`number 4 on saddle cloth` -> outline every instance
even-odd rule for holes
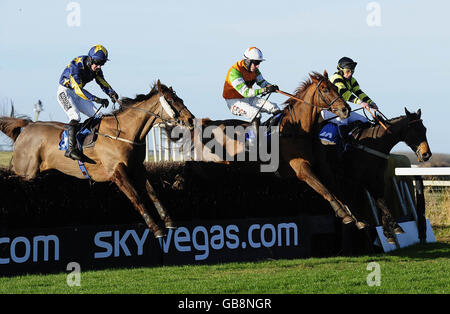
[[[85,148],[93,147],[97,138],[97,133],[100,123],[101,117],[94,116],[88,119],[84,123],[85,127],[78,131],[76,137],[77,145],[81,153],[84,147]],[[59,150],[66,151],[68,148],[68,132],[66,128],[65,130],[61,132],[59,146]],[[87,171],[83,161],[79,160],[78,163],[81,171],[86,178],[91,179]],[[86,157],[87,161],[90,160]]]

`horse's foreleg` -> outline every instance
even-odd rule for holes
[[[161,218],[164,222],[165,223],[165,227],[171,229],[176,229],[176,227],[165,208],[164,208],[156,195],[156,193],[154,189],[151,185],[147,178],[145,184],[148,195],[150,199],[151,199]]]
[[[342,218],[343,223],[346,224],[353,222],[356,224],[359,229],[361,229],[365,227],[362,222],[358,222],[356,218],[351,214],[346,206],[324,186],[317,176],[313,172],[309,163],[305,161],[298,161],[289,163],[296,173],[298,179],[305,182],[326,200],[328,201],[338,217]]]
[[[134,206],[139,212],[143,218],[149,228],[153,233],[156,238],[164,236],[163,231],[159,227],[153,220],[147,211],[136,190],[131,183],[127,173],[127,167],[123,163],[119,163],[115,170],[113,175],[112,180],[118,187],[130,200]]]
[[[397,234],[401,234],[405,233],[401,226],[396,222],[391,213],[385,202],[384,198],[380,197],[376,199],[376,204],[379,209],[380,207],[381,213],[381,217],[383,229],[385,235],[388,239],[388,243],[389,242],[389,238],[393,238],[394,237],[393,233]]]

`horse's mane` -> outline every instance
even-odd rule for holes
[[[321,74],[317,72],[313,71],[307,79],[301,83],[299,87],[295,90],[294,95],[298,98],[302,98],[308,87],[312,84],[312,80],[310,77],[313,77],[315,79],[319,81],[323,79],[324,80],[329,80]],[[297,102],[294,98],[290,98],[284,102],[287,105],[292,105],[296,103]]]
[[[149,93],[147,94],[137,94],[135,98],[134,99],[126,97],[123,97],[120,99],[121,103],[125,106],[121,106],[116,110],[111,113],[112,114],[108,114],[105,116],[113,115],[119,112],[121,112],[125,110],[127,106],[131,106],[139,102],[141,102],[149,99],[158,93],[158,89],[157,82],[155,82],[152,87]],[[161,84],[161,89],[163,93],[167,93],[166,92],[170,93],[175,96],[176,95],[172,88],[165,86],[167,85]]]

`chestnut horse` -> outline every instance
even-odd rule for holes
[[[384,174],[388,164],[388,156],[392,148],[400,142],[405,142],[415,153],[419,162],[427,161],[432,155],[428,143],[426,135],[426,129],[422,122],[420,109],[415,113],[411,113],[405,108],[406,115],[384,121],[388,129],[384,129],[380,124],[376,124],[368,128],[365,128],[353,135],[356,139],[352,145],[357,147],[343,154],[343,164],[341,168],[344,172],[342,175],[368,190],[375,200],[376,207],[381,213],[383,232],[387,239],[388,243],[395,244],[395,234],[405,233],[393,218],[384,198],[385,185],[384,178]]]
[[[193,116],[173,90],[162,84],[158,81],[147,95],[139,95],[134,99],[125,98],[120,102],[121,107],[111,114],[102,116],[99,126],[97,139],[93,147],[83,149],[83,154],[94,163],[84,163],[87,171],[93,181],[100,182],[110,181],[115,183],[122,192],[127,196],[143,218],[149,228],[157,238],[164,236],[164,232],[154,221],[149,214],[140,195],[145,192],[153,202],[166,228],[176,228],[169,215],[157,197],[155,191],[146,177],[146,170],[143,164],[145,157],[145,139],[152,126],[158,123],[165,123],[173,126],[177,125],[192,128]],[[51,169],[55,169],[74,177],[85,179],[76,161],[64,156],[64,152],[58,149],[61,133],[68,125],[57,122],[35,122],[25,119],[6,117],[0,117],[0,130],[14,140],[13,164],[12,169],[14,173],[28,181],[35,178],[38,173]]]
[[[281,177],[296,177],[300,180],[305,182],[325,199],[329,202],[336,214],[342,219],[345,224],[355,222],[359,229],[366,227],[362,222],[358,222],[346,205],[341,202],[336,195],[327,188],[313,171],[314,163],[320,163],[323,174],[320,178],[327,178],[331,180],[333,176],[325,159],[325,152],[317,138],[319,114],[321,110],[328,109],[343,119],[348,117],[351,108],[339,95],[336,87],[329,81],[327,72],[325,70],[323,75],[313,72],[310,76],[297,90],[295,95],[286,101],[287,105],[283,111],[283,115],[279,128],[279,163],[278,172]],[[239,126],[248,127],[250,123],[234,119],[217,121],[202,119],[199,126],[204,129],[209,127],[214,138],[225,150],[227,155],[236,155],[244,151],[245,143],[225,135],[226,126]],[[199,139],[198,136],[194,136],[194,141],[197,152],[201,151],[201,160],[208,161],[225,162],[207,147],[203,138]],[[238,135],[238,139],[243,138]]]

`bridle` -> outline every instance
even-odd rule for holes
[[[154,117],[161,120],[169,125],[174,125],[182,127],[186,127],[183,121],[181,121],[178,119],[171,117],[171,119],[165,118],[163,116],[164,112],[166,111],[161,103],[162,99],[167,102],[165,99],[164,95],[161,95],[159,100],[161,108],[161,115],[148,110],[136,107],[132,105],[125,105],[122,101],[118,99],[114,99],[120,106],[124,108],[131,109],[143,112],[146,114]],[[113,136],[97,132],[96,133],[105,137],[135,145],[145,145],[146,143],[137,142],[126,139],[120,137],[121,129],[120,131],[119,121],[115,113],[113,113],[117,123],[116,132],[117,130],[117,136]],[[177,111],[178,117],[183,110],[188,110],[187,108],[183,103],[183,107]],[[172,105],[171,108],[175,108]],[[166,112],[169,116],[171,115]],[[187,127],[190,129],[192,127]]]
[[[321,78],[316,85],[316,89],[318,97],[319,100],[319,98],[325,103],[326,107],[324,107],[317,105],[315,105],[324,109],[328,110],[332,107],[331,106],[338,100],[343,98],[338,94],[329,104],[321,92],[319,86],[320,88],[320,84],[324,81],[324,78]]]
[[[116,101],[118,102],[121,107],[135,110],[140,111],[159,119],[166,123],[170,125],[174,124],[178,126],[185,126],[183,122],[178,119],[172,118],[164,118],[163,115],[165,110],[164,109],[162,105],[161,106],[161,114],[158,114],[148,110],[136,107],[132,105],[127,105],[123,104],[123,102],[117,99]],[[183,103],[183,107],[179,110],[177,110],[178,117],[180,115],[183,110],[187,110],[187,108]],[[175,106],[171,106],[172,109]],[[163,95],[161,97],[165,98]]]
[[[342,97],[338,94],[329,104],[320,90],[320,85],[325,79],[326,78],[322,77],[315,86],[315,88],[317,92],[317,100],[321,99],[325,104],[325,106],[321,106],[320,104],[314,104],[307,102],[288,93],[279,90],[276,92],[283,94],[303,103],[311,106],[326,110],[330,110],[331,106],[338,100],[341,99],[345,102]],[[292,103],[287,106],[289,110],[289,112],[292,118],[293,118],[292,105]],[[295,117],[295,112],[294,115]]]

